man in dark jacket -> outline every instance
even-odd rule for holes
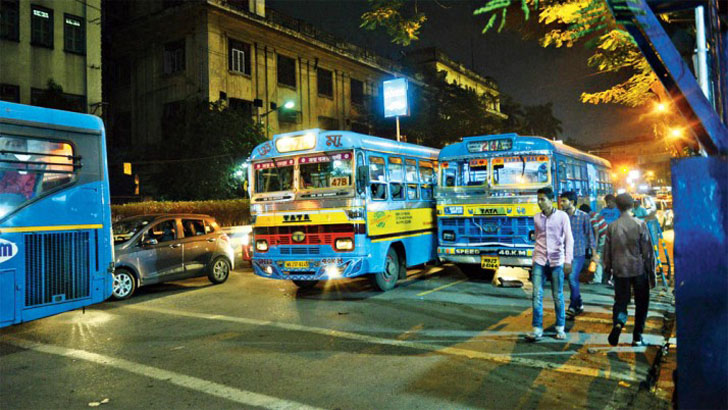
[[[626,323],[628,315],[627,308],[631,298],[631,292],[634,291],[635,309],[635,321],[632,346],[645,346],[642,336],[649,307],[649,289],[655,286],[655,262],[653,248],[648,229],[644,221],[638,219],[631,215],[630,211],[633,206],[633,198],[627,194],[620,194],[616,199],[617,206],[621,213],[620,217],[608,226],[606,235],[603,258],[605,272],[611,272],[614,278],[615,300],[613,308],[613,328],[609,335],[609,342],[613,347],[618,344],[621,332]]]

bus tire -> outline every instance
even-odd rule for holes
[[[214,259],[208,270],[208,279],[214,284],[219,284],[224,283],[228,279],[230,271],[231,265],[229,261],[223,256],[220,256]]]
[[[137,282],[136,278],[132,272],[123,268],[116,268],[113,275],[112,297],[117,300],[124,300],[130,298],[135,291],[137,286]]]
[[[459,263],[456,264],[461,271],[466,276],[471,279],[478,279],[482,277],[484,273],[484,271],[479,265],[475,264],[469,264]]]
[[[372,276],[372,283],[377,289],[384,292],[394,288],[400,275],[400,271],[402,266],[399,255],[393,247],[390,247],[386,255],[384,270],[381,272],[377,273]]]
[[[318,282],[319,281],[313,280],[292,280],[292,281],[298,288],[303,289],[309,289],[315,287]]]

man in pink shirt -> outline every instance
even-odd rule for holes
[[[533,292],[532,296],[533,316],[532,323],[533,331],[526,336],[526,340],[534,342],[543,338],[543,284],[548,274],[551,276],[551,285],[556,317],[556,339],[565,339],[565,314],[563,288],[564,274],[570,274],[573,257],[573,248],[574,242],[571,229],[569,216],[564,212],[553,207],[554,194],[550,186],[537,190],[538,205],[542,212],[534,215],[535,231],[535,244],[533,254],[533,265],[532,276]]]

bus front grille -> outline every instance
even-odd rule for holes
[[[90,293],[90,244],[88,232],[69,232],[60,233],[29,234],[25,236],[25,247],[26,251],[25,266],[26,270],[25,291],[25,307],[55,303],[88,297]]]
[[[318,255],[320,252],[320,247],[292,246],[283,246],[279,248],[281,255]]]
[[[533,222],[532,218],[524,217],[472,217],[470,218],[442,218],[441,223],[442,231],[449,230],[454,232],[456,236],[455,242],[476,243],[529,244],[528,237],[529,231],[533,229]]]

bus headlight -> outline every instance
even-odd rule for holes
[[[454,241],[455,239],[455,235],[454,231],[443,231],[442,236],[443,240],[448,241]]]
[[[354,248],[354,243],[352,239],[348,238],[340,238],[342,239],[337,239],[335,242],[335,248],[338,250],[353,250]]]
[[[266,252],[268,249],[268,244],[266,240],[258,240],[255,242],[256,246],[256,250],[262,252]]]

